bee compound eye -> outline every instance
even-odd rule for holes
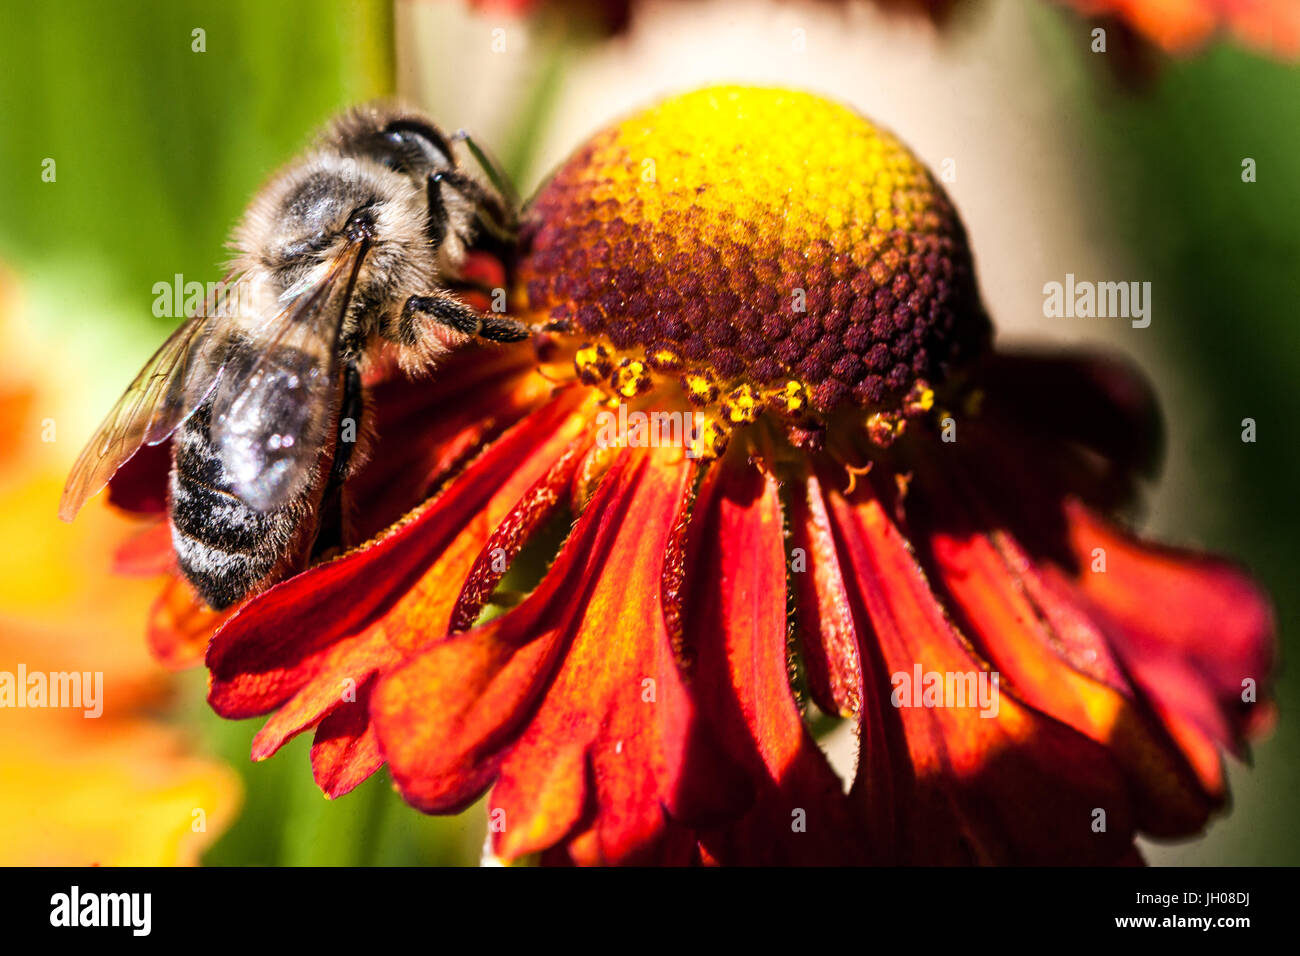
[[[384,127],[381,136],[386,154],[385,163],[400,171],[411,171],[420,167],[437,169],[453,165],[451,145],[441,133],[430,125],[414,120],[395,120]]]

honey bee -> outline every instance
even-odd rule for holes
[[[377,349],[392,348],[408,374],[427,369],[450,348],[474,336],[505,343],[526,338],[531,329],[502,315],[480,313],[447,288],[464,264],[467,248],[480,235],[508,243],[516,230],[516,205],[504,181],[471,141],[467,144],[493,182],[484,182],[457,160],[448,137],[422,115],[397,107],[371,106],[350,110],[329,125],[314,147],[276,174],[252,201],[233,235],[234,255],[219,308],[210,303],[180,326],[149,360],[91,438],[72,469],[61,499],[59,516],[68,522],[142,446],[173,440],[167,511],[179,567],[209,606],[222,610],[278,579],[338,543],[342,486],[357,463],[356,434],[366,408],[361,375]]]

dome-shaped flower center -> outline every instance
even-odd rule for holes
[[[727,429],[769,411],[794,423],[815,424],[833,410],[854,406],[888,414],[918,392],[939,384],[987,343],[990,328],[980,305],[965,233],[952,204],[928,170],[895,138],[842,106],[807,94],[779,89],[712,88],[669,99],[596,135],[560,168],[532,202],[526,217],[518,276],[528,312],[571,337],[578,376],[628,398],[673,383],[694,405],[714,409]]]

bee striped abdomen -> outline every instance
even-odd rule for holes
[[[205,402],[177,432],[174,439],[174,458],[170,481],[172,542],[182,571],[209,605],[219,610],[238,602],[277,568],[294,540],[301,509],[292,506],[262,513],[250,507],[234,493],[232,483],[209,433],[210,404]]]

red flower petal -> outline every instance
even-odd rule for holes
[[[347,494],[357,507],[352,541],[364,541],[381,533],[429,495],[447,474],[473,456],[482,446],[546,401],[553,385],[532,372],[536,364],[530,346],[526,345],[493,349],[468,347],[448,357],[431,378],[411,379],[397,371],[368,386],[369,430],[374,437],[373,450],[347,484]]]
[[[811,693],[824,710],[857,720],[859,753],[852,795],[859,808],[860,824],[875,861],[891,862],[898,859],[894,826],[898,801],[903,798],[907,773],[898,773],[896,761],[908,759],[900,725],[888,697],[889,679],[876,651],[863,653],[862,648],[874,647],[875,640],[855,587],[848,584],[853,571],[836,538],[821,480],[811,472],[790,483],[789,503],[792,547],[802,549],[807,568],[793,572],[796,600],[796,615]]]
[[[749,465],[728,461],[712,468],[700,493],[689,533],[691,548],[686,577],[690,589],[683,616],[684,645],[694,656],[691,689],[703,716],[715,730],[728,753],[745,764],[757,793],[755,806],[740,822],[701,833],[700,842],[713,861],[723,863],[769,864],[866,862],[866,850],[856,841],[862,825],[854,818],[842,785],[805,726],[790,689],[787,641],[786,568],[781,504],[776,479]]]
[[[1001,548],[1019,547],[1026,561],[1013,561],[1027,595],[1055,631],[1080,646],[1061,645],[1077,670],[1086,656],[1100,660],[1096,634],[1115,655],[1115,665],[1142,695],[1193,767],[1203,789],[1216,802],[1225,789],[1219,746],[1239,753],[1241,739],[1261,729],[1272,717],[1267,690],[1273,667],[1273,624],[1267,599],[1243,573],[1222,561],[1138,542],[1096,516],[1128,497],[1126,469],[1141,462],[1140,443],[1153,435],[1155,414],[1140,377],[1112,362],[1088,356],[1072,371],[1069,361],[1039,354],[993,365],[1003,369],[990,384],[986,416],[966,424],[962,470],[975,484],[970,498],[989,502],[987,524],[1004,526],[1009,533]],[[1140,786],[1169,787],[1175,778],[1156,783],[1162,772],[1127,734],[1110,742],[1127,752],[1126,763],[1146,767]],[[1198,815],[1178,811],[1176,798],[1167,810],[1163,828],[1154,822],[1155,806],[1143,814],[1143,829],[1190,828]],[[1254,678],[1258,705],[1242,702],[1243,679]],[[1105,554],[1106,572],[1091,570],[1100,554]],[[1024,467],[1028,447],[1036,448],[1031,467]],[[941,506],[944,495],[927,496]]]
[[[125,511],[148,515],[163,515],[167,509],[168,482],[171,465],[171,441],[167,440],[156,446],[144,445],[114,474],[109,483],[108,499],[111,504]]]
[[[348,793],[383,765],[375,732],[369,721],[369,703],[374,684],[374,679],[366,681],[357,691],[353,700],[346,701],[326,715],[318,725],[310,755],[315,781],[327,797],[333,799]]]
[[[1126,784],[1109,754],[1093,741],[1027,706],[1005,684],[999,688],[997,715],[985,717],[977,707],[893,707],[893,719],[900,723],[905,752],[895,753],[897,833],[901,858],[910,862],[1113,862],[1122,858],[1131,844],[1134,824]],[[914,669],[945,674],[977,673],[985,668],[947,620],[905,540],[877,497],[864,487],[851,503],[835,492],[829,495],[829,513],[852,575],[850,585],[870,620],[885,673],[913,675]],[[1094,810],[1106,811],[1106,831],[1093,832]],[[877,739],[899,741],[887,728]]]
[[[823,712],[856,718],[862,707],[862,664],[858,651],[859,640],[844,580],[845,570],[842,565],[818,480],[808,475],[803,482],[795,486],[790,498],[790,515],[793,574],[799,628],[803,639],[801,647],[811,695]]]
[[[1267,598],[1246,574],[1225,561],[1144,542],[1107,523],[1078,502],[1070,500],[1066,507],[1071,546],[1078,559],[1078,584],[1106,624],[1108,637],[1135,677],[1166,714],[1176,716],[1232,752],[1241,753],[1241,740],[1270,719],[1268,704],[1243,702],[1244,682],[1252,681],[1257,702],[1266,702],[1273,669],[1273,615]],[[1104,572],[1092,570],[1099,555],[1104,555]]]
[[[685,781],[703,788],[719,780],[682,781],[683,761],[709,751],[694,733],[696,721],[665,629],[661,587],[673,531],[689,495],[694,468],[676,449],[622,452],[609,470],[545,580],[518,609],[482,627],[431,646],[379,683],[372,709],[384,751],[403,795],[421,809],[442,813],[470,802],[499,773],[490,802],[497,854],[510,860],[582,835],[568,849],[578,862],[623,862],[658,857],[673,841],[668,814],[683,818],[700,809],[701,792],[682,790]]]
[[[563,498],[563,487],[571,478],[584,449],[585,437],[574,440],[543,477],[536,482],[505,518],[483,546],[450,615],[447,631],[458,630],[458,619],[472,623],[492,590],[491,585],[505,574],[494,569],[502,563],[509,565],[530,532],[544,522]],[[374,729],[369,720],[368,703],[373,678],[366,683],[365,700],[358,694],[355,702],[346,702],[327,714],[318,726],[312,752],[312,758],[317,780],[328,797],[337,797],[356,786],[383,763]],[[476,538],[466,542],[471,548],[477,542]]]
[[[283,705],[254,740],[254,756],[260,759],[273,753],[287,738],[314,723],[340,703],[342,692],[358,687],[376,671],[393,664],[414,644],[444,634],[463,581],[489,534],[584,430],[585,416],[574,411],[584,398],[580,390],[567,390],[544,409],[526,418],[483,454],[445,492],[383,538],[276,586],[244,607],[214,639],[207,658],[212,677],[209,701],[224,716],[250,716]]]
[[[914,540],[926,541],[934,572],[982,652],[1026,702],[1110,748],[1134,785],[1138,826],[1149,834],[1170,837],[1199,831],[1222,793],[1204,791],[1191,767],[1114,658],[1105,635],[1091,616],[1088,604],[1058,571],[1034,558],[975,497],[960,476],[960,457],[945,451],[945,461],[926,461],[920,477],[924,489],[910,515],[925,510],[924,520],[914,522]]]
[[[1106,458],[1124,473],[1135,471],[1151,477],[1157,470],[1162,456],[1163,428],[1157,398],[1146,378],[1136,366],[1111,353],[1076,350],[1061,352],[1044,348],[1024,348],[991,354],[986,371],[988,387],[982,416],[1010,423],[1055,447],[1063,440],[1081,443]]]

